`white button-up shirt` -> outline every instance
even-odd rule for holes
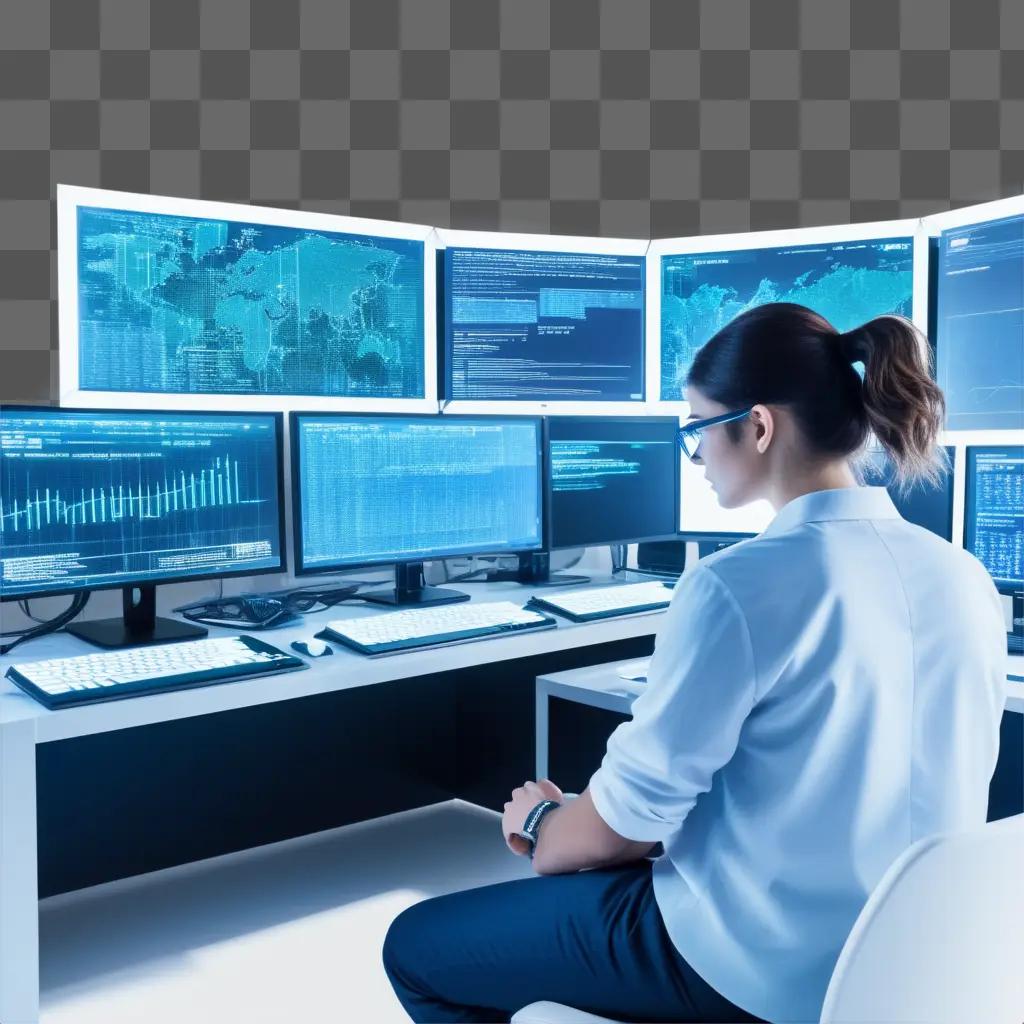
[[[972,555],[903,520],[883,487],[813,491],[787,503],[763,533],[704,560],[679,580],[657,640],[645,690],[633,704],[633,718],[617,727],[589,787],[596,809],[611,828],[627,839],[663,842],[666,853],[653,864],[654,895],[673,943],[694,969],[724,996],[750,1012],[773,1021],[817,1021],[832,970],[855,919],[886,868],[908,845],[928,834],[983,824],[1005,696],[1005,629],[997,592],[983,567]]]

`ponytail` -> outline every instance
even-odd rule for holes
[[[762,403],[786,406],[798,425],[810,451],[826,458],[854,457],[854,469],[872,434],[891,458],[893,483],[903,490],[916,481],[938,482],[945,467],[945,451],[936,445],[946,412],[943,394],[932,378],[931,350],[926,338],[906,317],[881,315],[844,334],[837,331],[828,320],[804,305],[776,301],[748,309],[718,331],[696,354],[686,382],[731,410]],[[853,365],[858,362],[865,366],[862,377]],[[739,431],[726,433],[735,439]]]
[[[946,415],[944,395],[933,379],[931,348],[926,338],[907,318],[883,314],[836,338],[840,353],[849,363],[860,362],[864,365],[862,397],[870,431],[885,450],[892,462],[894,483],[904,489],[916,480],[938,485],[944,467],[945,453],[936,443]]]

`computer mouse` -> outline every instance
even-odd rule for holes
[[[328,655],[333,655],[334,651],[325,641],[314,638],[304,640],[300,640],[292,641],[290,646],[300,653],[312,658],[316,658]]]

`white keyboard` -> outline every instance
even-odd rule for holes
[[[512,601],[474,603],[466,602],[393,611],[369,616],[335,620],[328,623],[323,635],[367,654],[379,654],[541,628],[551,628],[557,623],[544,614],[524,609]]]
[[[121,649],[71,657],[45,660],[11,666],[6,674],[14,683],[49,707],[91,702],[158,690],[176,689],[306,666],[301,660],[251,636],[230,636]]]
[[[576,589],[533,598],[531,603],[550,609],[575,621],[586,621],[637,612],[655,610],[669,606],[673,591],[660,581],[646,581],[638,583]]]

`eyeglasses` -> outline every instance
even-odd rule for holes
[[[677,443],[691,460],[697,459],[704,429],[718,424],[740,420],[750,414],[752,407],[743,410],[731,412],[700,420],[695,420],[680,428],[676,435]]]

